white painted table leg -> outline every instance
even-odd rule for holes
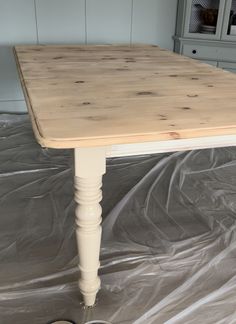
[[[81,274],[81,277],[79,281],[79,287],[84,298],[84,302],[86,306],[93,306],[95,302],[97,293],[100,287],[100,280],[97,273],[100,265],[99,259],[101,236],[101,219],[102,210],[100,204],[102,197],[102,193],[101,189],[102,185],[102,176],[105,172],[106,164],[106,157],[105,153],[106,149],[104,147],[100,148],[89,148],[75,149],[75,200],[77,204],[76,211],[76,221],[77,227],[76,232],[79,257],[79,266]]]

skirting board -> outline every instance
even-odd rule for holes
[[[0,101],[0,113],[27,113],[27,109],[26,104],[24,100],[13,100],[11,101]]]

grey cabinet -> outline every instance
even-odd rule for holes
[[[175,42],[175,51],[183,55],[206,62],[232,72],[236,72],[236,0],[179,0],[177,19],[177,23],[176,34],[174,38]]]

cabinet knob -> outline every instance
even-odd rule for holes
[[[192,52],[192,54],[197,54],[197,50],[195,49],[193,49]]]

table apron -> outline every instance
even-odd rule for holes
[[[222,147],[236,146],[236,135],[223,135],[221,136],[201,137],[197,138],[187,139],[181,139],[165,141],[149,142],[130,144],[114,145],[107,147],[106,152],[106,157],[115,157],[130,156],[150,154],[160,153],[181,151],[185,151],[197,149],[202,149]]]

